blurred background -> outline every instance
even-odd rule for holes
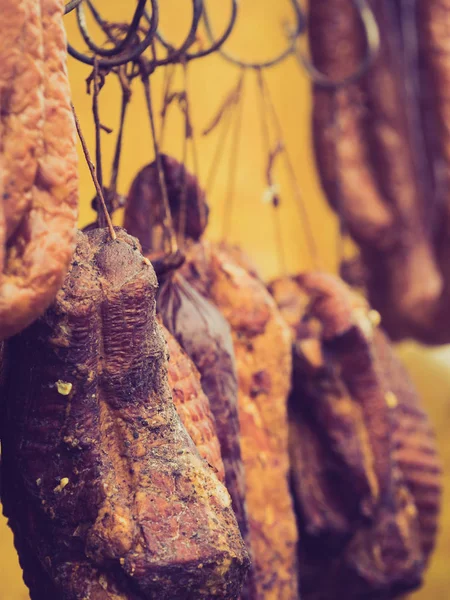
[[[208,234],[213,240],[225,236],[227,240],[239,243],[249,254],[267,280],[280,272],[282,257],[288,272],[311,268],[314,262],[308,244],[308,234],[312,232],[317,246],[321,265],[334,273],[337,267],[339,239],[337,223],[322,194],[315,168],[311,142],[310,121],[311,98],[309,80],[294,58],[290,58],[264,73],[284,134],[284,141],[295,170],[307,219],[301,216],[298,201],[282,160],[278,161],[274,172],[281,202],[278,212],[279,231],[275,228],[274,210],[267,200],[267,177],[268,154],[260,112],[261,98],[255,72],[246,74],[242,91],[242,117],[238,144],[234,146],[230,135],[221,154],[214,183],[208,191],[211,214]],[[240,69],[225,62],[220,56],[214,55],[188,65],[188,94],[197,148],[200,180],[204,184],[207,180],[221,132],[219,126],[207,137],[201,132],[211,122],[225,98],[236,85],[241,75]],[[422,396],[436,429],[447,479],[450,483],[450,446],[447,433],[450,429],[450,347],[429,349],[412,343],[402,343],[398,350]],[[238,24],[227,45],[230,51],[251,60],[263,60],[276,54],[287,44],[282,23],[293,16],[289,0],[241,0]],[[137,79],[126,122],[118,189],[125,195],[138,169],[154,159],[148,118],[142,87]],[[450,570],[447,565],[450,552],[450,500],[446,485],[438,544],[423,588],[412,597],[416,600],[448,600],[450,587]],[[4,519],[0,516],[0,600],[26,600],[29,596],[23,583],[11,535]],[[70,58],[69,64],[73,101],[92,154],[94,150],[94,131],[92,115],[92,97],[87,95],[85,80],[91,69]],[[191,16],[185,0],[164,0],[161,4],[161,26],[175,46],[186,35]],[[100,117],[103,125],[116,130],[119,121],[120,89],[115,77],[110,79],[100,93]],[[162,150],[180,159],[183,153],[184,123],[182,112],[174,105],[169,110]],[[81,188],[80,226],[84,226],[95,218],[90,205],[94,190],[85,162],[80,153]],[[120,22],[129,19],[135,4],[115,0],[97,0],[96,5],[108,20]],[[221,31],[229,16],[229,4],[223,0],[208,0],[214,31]],[[160,113],[164,81],[164,69],[159,69],[151,78],[155,115]],[[107,181],[114,149],[114,135],[103,134],[103,166]],[[67,17],[67,36],[75,46],[80,40],[73,14]],[[182,89],[184,73],[179,65],[174,72],[174,90]],[[226,205],[230,219],[226,230],[222,231]],[[115,220],[119,224],[122,216],[117,213]]]

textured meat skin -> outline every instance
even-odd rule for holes
[[[200,375],[194,364],[168,330],[162,326],[164,336],[166,340],[169,354],[168,375],[169,386],[172,392],[172,397],[178,414],[183,424],[193,441],[199,453],[215,471],[220,480],[224,482],[225,474],[221,454],[220,446],[217,436],[215,422],[208,399],[201,386]]]
[[[230,327],[217,308],[202,296],[173,268],[169,272],[159,292],[157,302],[157,310],[165,325],[194,363],[201,375],[201,385],[208,398],[215,421],[225,472],[225,481],[244,540],[248,541],[248,520],[245,496],[245,475],[242,463],[238,409],[238,382]],[[147,256],[152,259],[153,255],[159,255],[164,247],[163,225],[165,220],[163,205],[155,162],[141,169],[133,182],[127,198],[124,221],[127,231],[138,238]],[[186,235],[197,237],[201,234],[206,224],[207,208],[204,195],[195,177],[184,171],[184,167],[173,158],[162,155],[163,167],[174,224],[178,231],[181,218],[179,212],[182,203],[179,181],[186,175],[186,204],[189,208],[185,224]],[[247,581],[246,590],[251,589],[251,581]]]
[[[164,221],[164,214],[156,163],[153,162],[142,169],[136,176],[129,191],[124,216],[124,228],[140,240],[144,254],[162,247],[161,241],[162,233],[159,227]],[[166,155],[160,155],[168,194],[173,210],[173,223],[176,232],[184,231],[189,238],[198,239],[206,225],[207,215],[207,209],[204,199],[205,194],[200,188],[197,180],[193,175],[186,171],[185,167],[175,159]],[[189,207],[189,211],[183,211],[184,216],[180,217],[182,203]],[[183,197],[183,187],[185,191]]]
[[[10,523],[33,600],[56,598],[63,600],[115,600],[209,598],[238,598],[249,560],[231,507],[230,497],[211,469],[204,463],[176,413],[168,388],[166,347],[155,314],[156,277],[152,266],[141,256],[136,239],[117,229],[118,240],[111,241],[107,230],[95,230],[86,235],[79,233],[74,261],[56,301],[41,319],[8,342],[9,371],[5,374],[2,426],[2,468],[4,509]]]
[[[422,407],[421,401],[403,365],[395,354],[387,337],[381,330],[376,330],[374,338],[375,354],[387,382],[388,388],[394,395],[396,402],[392,412],[394,425],[393,434],[395,460],[403,474],[407,485],[413,497],[418,514],[422,543],[422,550],[427,560],[435,547],[442,492],[442,466],[437,451],[435,436],[427,415]]]
[[[313,273],[275,281],[270,288],[294,336],[294,384],[291,399],[291,457],[301,528],[304,533],[300,572],[304,598],[333,600],[337,591],[350,598],[389,598],[418,586],[430,548],[430,538],[435,532],[439,492],[438,463],[425,415],[419,408],[419,401],[406,374],[381,331],[375,328],[378,320],[365,301],[332,275]],[[359,522],[349,521],[349,503],[358,499],[357,472],[351,457],[368,450],[368,456],[359,463],[368,469],[367,478],[375,492],[370,513],[360,514]],[[349,402],[342,411],[337,410],[341,401],[333,374],[348,395]],[[331,405],[324,417],[319,398],[312,395],[311,389],[336,405],[333,413]],[[329,441],[333,430],[344,440],[341,446]],[[361,428],[366,432],[366,447],[356,443]],[[321,388],[317,386],[318,374],[325,378]],[[398,401],[393,407],[392,394],[397,395]],[[301,476],[306,485],[296,484]],[[414,492],[419,482],[419,494]]]
[[[13,5],[26,10],[26,23],[23,42],[16,46],[27,52],[21,77],[11,80],[21,86],[9,96],[7,91],[2,93],[2,117],[9,115],[7,124],[2,124],[2,159],[11,167],[4,172],[3,185],[12,204],[4,205],[6,230],[11,234],[6,241],[5,263],[0,278],[0,339],[8,337],[22,329],[42,313],[54,297],[61,285],[72,255],[75,242],[78,193],[78,168],[75,138],[75,129],[70,101],[70,91],[66,66],[66,39],[62,21],[64,0],[42,0],[38,3],[24,0],[18,3],[9,3],[5,14],[9,15]],[[17,121],[23,117],[26,129],[20,131],[20,141],[14,141],[19,134]],[[15,169],[20,167],[21,182],[17,188]],[[14,192],[18,190],[20,201],[16,201]],[[15,120],[10,113],[17,113]]]
[[[163,284],[157,297],[157,309],[165,325],[193,361],[200,373],[202,387],[208,398],[215,420],[225,472],[225,481],[232,500],[232,505],[244,540],[248,542],[249,529],[246,502],[246,492],[245,475],[241,455],[241,447],[238,408],[238,384],[232,338],[229,326],[217,308],[202,296],[178,273],[173,273]]]
[[[190,246],[182,272],[192,284],[216,304],[231,325],[239,375],[239,413],[243,458],[246,475],[248,508],[250,519],[250,538],[255,571],[257,598],[286,600],[298,598],[296,556],[297,531],[288,481],[289,462],[288,448],[287,399],[291,370],[290,335],[277,310],[273,301],[261,282],[239,266],[223,247],[217,247],[204,241]]]
[[[5,214],[6,239],[9,239],[31,201],[31,192],[38,167],[38,161],[43,151],[44,93],[43,37],[42,32],[40,3],[33,0],[21,0],[17,2],[1,1],[0,11],[2,15],[0,56],[2,65],[2,71],[0,77],[0,90],[2,106],[1,122],[4,189],[3,206]]]
[[[368,285],[371,302],[382,315],[385,326],[400,336],[407,334],[412,327],[425,326],[433,313],[442,289],[442,278],[435,260],[429,226],[426,177],[419,177],[418,159],[423,164],[422,154],[417,155],[410,124],[407,118],[406,99],[399,41],[396,34],[394,8],[389,0],[370,0],[370,4],[382,32],[380,52],[368,74],[358,82],[340,90],[335,97],[332,91],[317,86],[314,90],[313,124],[315,152],[324,188],[331,203],[360,247],[370,275]],[[362,28],[353,4],[344,0],[317,0],[310,3],[310,43],[312,56],[317,67],[331,77],[339,79],[352,72],[362,62],[366,51]]]

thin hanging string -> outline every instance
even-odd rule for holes
[[[98,101],[99,93],[99,78],[98,59],[95,55],[94,59],[93,76],[93,94],[92,107],[95,129],[95,142],[96,164],[96,173],[99,185],[103,192],[102,150],[101,152],[101,125],[99,113],[99,105]],[[101,211],[97,211],[97,223],[99,228],[102,228],[106,226],[105,214]]]
[[[190,95],[189,74],[188,63],[184,60],[182,64],[183,68],[185,98],[186,120],[186,126],[189,130],[189,139],[191,143],[191,147],[193,162],[193,172],[198,181],[200,181],[200,176],[198,155],[196,134],[193,124],[191,112]]]
[[[187,161],[188,141],[191,133],[187,102],[186,78],[185,61],[183,61],[183,84],[184,89],[180,97],[180,103],[184,118],[184,129],[182,153],[182,160],[181,158],[182,168],[180,171],[181,185],[179,215],[178,229],[179,243],[182,247],[184,244],[186,230],[187,204]]]
[[[275,240],[280,270],[283,275],[287,272],[282,232],[282,227],[280,215],[280,200],[278,194],[275,189],[272,173],[275,160],[282,148],[279,141],[274,151],[272,150],[270,136],[270,128],[268,118],[264,87],[261,69],[256,69],[257,83],[258,81],[261,128],[267,157],[268,161],[266,173],[266,180],[268,187],[272,194],[271,203],[273,207]]]
[[[301,190],[292,161],[286,147],[281,122],[275,107],[269,88],[262,72],[260,72],[260,77],[261,83],[264,89],[264,96],[271,113],[277,136],[283,149],[282,153],[287,171],[291,181],[291,185],[295,196],[301,219],[309,253],[312,261],[313,267],[318,270],[321,268],[321,263],[319,250],[316,242],[311,223]]]
[[[119,67],[118,75],[122,91],[121,107],[119,127],[111,173],[111,178],[109,188],[109,192],[113,201],[117,191],[117,183],[120,163],[123,140],[123,134],[126,115],[131,96],[131,91],[129,83],[126,77],[125,70],[121,67]]]
[[[224,148],[229,135],[231,132],[231,121],[241,93],[244,71],[242,71],[236,87],[228,96],[209,126],[203,130],[202,134],[205,136],[212,132],[216,127],[222,123],[222,129],[219,133],[214,153],[206,180],[205,189],[207,195],[210,196],[212,189],[218,170],[220,160],[224,154]]]
[[[242,76],[241,83],[236,103],[235,120],[232,135],[229,168],[229,174],[228,185],[224,207],[222,233],[221,238],[224,242],[231,228],[233,203],[237,176],[237,167],[242,128],[242,120],[244,104],[245,78],[246,71],[243,71]]]
[[[163,201],[164,213],[163,223],[165,230],[169,237],[169,246],[168,250],[170,254],[174,254],[178,249],[176,234],[173,226],[173,222],[168,198],[168,194],[157,137],[151,94],[150,77],[146,71],[146,67],[143,63],[141,64],[142,78],[147,108],[150,122],[151,132],[160,188]],[[154,44],[152,44],[153,54],[156,55]]]
[[[111,239],[116,240],[117,236],[112,223],[105,201],[102,188],[101,187],[96,174],[95,166],[91,159],[86,142],[81,129],[80,124],[73,105],[71,105],[77,131],[82,147],[85,158],[96,190],[97,196],[101,204],[105,220],[110,233]]]
[[[159,147],[163,148],[164,143],[164,139],[166,128],[167,114],[171,101],[171,92],[175,71],[175,64],[171,64],[164,68],[163,95],[162,106],[160,114],[161,118],[160,128],[159,143]]]

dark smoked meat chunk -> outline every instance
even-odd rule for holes
[[[208,598],[238,599],[248,568],[248,558],[226,490],[199,455],[178,416],[170,397],[167,376],[167,351],[155,314],[156,277],[153,268],[141,254],[137,241],[118,228],[116,240],[110,239],[107,229],[78,234],[78,244],[71,268],[57,299],[43,317],[7,343],[8,367],[4,377],[2,426],[2,469],[4,510],[12,528],[32,600],[120,600]]]

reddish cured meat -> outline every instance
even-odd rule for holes
[[[164,326],[162,326],[164,336],[167,342],[169,355],[168,374],[168,379],[174,403],[181,420],[200,454],[216,472],[219,478],[223,483],[225,478],[224,467],[221,456],[220,445],[217,437],[215,421],[211,411],[209,401],[201,386],[200,375],[194,364],[183,350],[176,340]]]
[[[66,40],[63,20],[64,0],[23,1],[16,3],[2,2],[2,29],[1,62],[14,63],[19,76],[11,79],[11,87],[7,88],[8,81],[0,81],[2,96],[2,119],[3,209],[6,232],[4,236],[5,260],[0,277],[0,339],[4,339],[25,327],[44,311],[61,285],[74,249],[76,232],[78,189],[78,165],[75,136],[75,129],[70,100],[70,90],[66,66]],[[20,43],[13,44],[18,19],[25,23],[20,35]]]
[[[136,240],[117,229],[117,240],[111,240],[106,229],[78,235],[78,245],[70,271],[55,303],[40,320],[8,342],[7,352],[9,360],[3,388],[4,411],[2,417],[2,472],[4,509],[13,531],[33,600],[56,597],[66,600],[107,600],[128,599],[238,598],[248,567],[248,558],[231,506],[229,494],[200,456],[176,413],[168,388],[166,347],[155,314],[156,276],[150,264],[142,257]]]
[[[202,387],[208,399],[215,421],[225,472],[225,483],[232,499],[232,503],[244,540],[248,541],[248,519],[246,506],[245,475],[241,457],[241,448],[238,409],[238,385],[233,345],[230,328],[218,309],[201,295],[171,266],[165,274],[157,299],[157,309],[165,326],[178,342],[199,370]],[[157,177],[156,164],[150,164],[139,172],[130,189],[125,210],[125,222],[129,232],[139,238],[149,257],[161,251],[164,220],[163,202]],[[182,202],[180,198],[182,179],[186,175],[186,200],[191,206],[186,224],[186,232],[192,236],[200,235],[206,223],[207,208],[203,203],[205,194],[200,190],[197,180],[183,169],[177,161],[169,157],[163,157],[163,164],[170,201],[173,207],[180,209]],[[179,223],[177,211],[173,216],[175,224]],[[197,205],[197,199],[201,199],[201,206]]]
[[[435,547],[442,494],[442,466],[437,450],[435,435],[427,414],[405,368],[394,352],[389,340],[381,330],[376,330],[374,338],[375,353],[390,393],[390,401],[392,406],[393,424],[394,457],[404,477],[417,509],[422,542],[422,549],[427,560]]]
[[[382,32],[380,50],[368,73],[358,81],[336,92],[319,86],[314,87],[313,124],[315,151],[321,177],[328,199],[361,249],[361,255],[367,267],[369,296],[372,304],[382,314],[385,327],[400,337],[429,324],[442,291],[443,281],[437,264],[430,225],[428,197],[430,193],[423,163],[422,148],[418,147],[409,115],[404,68],[393,3],[388,0],[371,0],[369,4]],[[367,53],[363,30],[355,5],[345,0],[318,0],[310,4],[309,24],[311,52],[314,62],[320,70],[335,79],[341,79],[353,72],[363,61]]]
[[[296,562],[297,529],[288,482],[289,463],[288,451],[287,397],[289,392],[291,368],[290,334],[265,287],[259,280],[239,266],[225,249],[203,241],[189,247],[186,264],[182,268],[183,273],[193,286],[203,293],[219,308],[231,326],[239,376],[239,416],[241,433],[242,453],[246,476],[251,548],[254,563],[257,598],[291,600],[298,597]]]
[[[350,598],[367,597],[390,598],[419,586],[435,531],[439,491],[439,474],[438,463],[425,416],[419,407],[417,396],[382,333],[376,329],[378,318],[364,300],[332,275],[312,273],[273,282],[271,288],[294,336],[294,385],[291,397],[291,431],[303,431],[304,435],[291,436],[291,454],[294,472],[309,482],[309,495],[297,485],[295,489],[304,534],[300,570],[304,598],[332,600],[337,589]],[[375,492],[370,512],[358,521],[342,522],[358,495],[358,472],[354,466],[359,464],[366,467],[368,480]],[[345,389],[348,397],[345,410],[339,410],[341,399],[338,389]],[[321,395],[327,406],[326,419],[321,409]],[[335,443],[348,435],[347,446]],[[317,455],[321,456],[321,471],[315,465]],[[318,374],[322,373],[322,386],[318,385]],[[361,429],[363,434],[358,444],[358,433]],[[399,398],[393,405],[394,392]],[[359,453],[362,459],[354,463]],[[414,492],[419,482],[419,494]],[[347,489],[354,490],[346,497]],[[365,434],[366,444],[361,444]]]

